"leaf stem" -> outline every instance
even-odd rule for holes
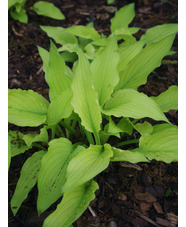
[[[137,143],[139,142],[139,139],[131,139],[133,140],[129,140],[121,142],[115,145],[115,147],[119,147],[130,144]]]
[[[56,126],[58,125],[55,125],[51,127],[52,132],[51,139],[52,141],[55,137],[56,131]]]
[[[76,136],[77,134],[75,130],[69,125],[65,122],[63,121],[61,121],[60,124],[62,126],[70,131],[71,133],[72,134]]]
[[[60,137],[63,136],[61,137],[65,137],[65,136],[60,126],[58,124],[56,130],[56,135]]]
[[[77,120],[73,120],[71,128],[72,127],[74,129],[75,129],[77,122]]]
[[[88,131],[84,128],[85,133],[87,138],[89,142],[89,143],[94,145],[95,143],[92,135],[91,132]]]
[[[45,151],[46,151],[46,148],[39,144],[35,143],[33,143],[33,147],[34,146]]]
[[[100,145],[101,143],[100,142],[100,138],[98,133],[96,133],[98,132],[94,133],[95,141],[96,141],[96,145]]]

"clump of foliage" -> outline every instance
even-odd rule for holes
[[[161,64],[162,58],[170,54],[170,49],[175,38],[177,26],[172,24],[157,26],[148,30],[138,42],[131,34],[126,35],[125,31],[129,32],[137,29],[127,27],[134,15],[134,4],[121,8],[111,21],[112,34],[107,38],[101,36],[91,27],[92,34],[84,31],[90,28],[77,26],[63,29],[60,34],[67,38],[66,43],[74,40],[75,49],[78,59],[73,65],[72,71],[66,64],[63,57],[59,54],[56,46],[51,42],[50,52],[38,46],[40,55],[43,61],[43,69],[46,81],[49,86],[49,101],[39,94],[31,90],[9,89],[9,122],[22,127],[41,127],[39,134],[24,134],[19,131],[9,131],[9,165],[11,158],[30,149],[34,146],[38,147],[38,151],[28,158],[24,164],[11,202],[12,211],[15,215],[31,189],[37,182],[38,190],[37,210],[39,215],[46,210],[62,196],[62,201],[58,205],[56,210],[45,219],[43,227],[69,227],[83,213],[89,204],[95,197],[95,191],[99,188],[93,178],[106,169],[110,162],[127,161],[132,163],[149,162],[153,159],[169,163],[177,160],[177,126],[171,124],[164,113],[172,109],[177,109],[177,86],[172,86],[166,91],[155,97],[149,97],[143,93],[138,92],[138,87],[146,83],[148,75]],[[84,34],[83,41],[88,40],[88,45],[95,50],[93,55],[89,55],[82,46],[81,34],[78,41],[76,37],[79,33]],[[139,133],[139,139],[126,140],[127,136],[132,134],[134,129]],[[118,148],[130,143],[138,144],[135,149],[128,150]],[[114,145],[108,143],[110,136],[118,137],[120,142]],[[149,117],[159,124],[152,125],[148,122]],[[128,13],[124,14],[119,12],[126,12],[126,8]],[[115,31],[122,31],[119,35]],[[122,38],[123,42],[118,43]]]
[[[48,17],[59,20],[61,20],[65,19],[65,18],[61,11],[53,4],[48,2],[42,1],[38,1],[29,9],[34,11],[39,15],[40,15]],[[10,10],[10,14],[12,18],[19,21],[20,22],[24,23],[28,23],[28,18],[25,8],[24,10],[24,6],[26,2],[26,0],[8,0],[8,10]]]
[[[149,29],[145,35],[141,36],[140,42],[136,42],[136,39],[133,35],[141,29],[137,27],[129,27],[129,25],[132,21],[135,15],[134,6],[133,3],[124,7],[117,11],[115,15],[111,20],[111,24],[110,29],[111,33],[108,37],[104,34],[99,34],[94,28],[92,23],[90,23],[86,26],[80,25],[73,26],[66,28],[61,27],[45,26],[41,26],[41,29],[46,32],[49,37],[55,40],[55,42],[61,45],[58,49],[60,54],[66,62],[74,62],[78,59],[78,55],[76,45],[77,45],[81,48],[88,59],[92,60],[107,46],[111,38],[115,37],[117,41],[120,41],[119,50],[121,54],[127,51],[129,52],[128,56],[130,56],[129,44],[131,44],[131,51],[133,47],[133,49],[137,55],[145,45],[155,43],[168,36],[177,32],[178,28],[177,24],[169,24],[159,25]],[[130,57],[125,57],[126,61],[130,61]],[[125,65],[124,62],[120,64]],[[120,70],[121,65],[118,69]],[[167,54],[174,53],[171,52]]]

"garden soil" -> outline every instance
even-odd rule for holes
[[[99,189],[96,193],[96,197],[84,213],[73,225],[77,227],[88,227],[92,226],[99,227],[124,227],[177,226],[178,222],[178,180],[177,176],[178,172],[178,168],[177,163],[166,164],[162,162],[153,161],[150,163],[141,163],[133,165],[127,162],[123,162],[111,163],[105,171],[95,178],[99,185]],[[27,25],[17,22],[9,17],[8,29],[9,55],[9,64],[8,68],[9,80],[9,88],[31,89],[48,98],[48,86],[44,79],[44,74],[42,70],[42,61],[38,53],[37,45],[49,50],[50,46],[50,40],[44,32],[40,29],[40,25],[58,26],[67,27],[74,25],[85,25],[92,21],[97,31],[106,35],[110,35],[110,20],[114,15],[115,11],[133,1],[117,0],[111,5],[107,5],[106,0],[50,0],[65,14],[66,20],[59,21],[36,15],[33,11],[28,11],[29,21]],[[156,25],[167,23],[177,23],[178,17],[177,9],[178,9],[177,0],[139,0],[135,2],[136,17],[130,26],[141,27],[141,31],[136,36],[137,39],[149,28]],[[161,66],[150,74],[147,83],[139,88],[139,91],[143,92],[149,96],[154,95],[158,95],[172,85],[177,85],[177,75],[178,71],[177,60],[177,53],[171,56],[166,57]],[[23,203],[16,216],[14,217],[9,206],[9,227],[41,227],[45,218],[54,211],[60,199],[38,218],[36,206],[37,198],[37,187],[35,186]],[[26,159],[32,155],[36,150],[32,149],[31,150],[12,158],[9,174],[9,204],[13,195],[20,173],[21,168]],[[19,127],[9,124],[9,130],[19,130],[24,133],[35,132],[39,132],[39,128]],[[178,112],[172,110],[166,114],[171,123],[177,125],[178,121]],[[172,50],[177,51],[177,36],[173,45]],[[35,1],[28,1],[25,7],[27,10]],[[124,149],[133,149],[136,145],[135,144],[122,147]],[[118,142],[116,138],[110,138],[110,143],[114,144]],[[136,132],[128,139],[136,138],[140,135]]]

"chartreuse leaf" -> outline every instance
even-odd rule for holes
[[[72,43],[70,44],[74,44],[78,42],[76,37],[72,34],[71,33],[67,33],[64,28],[60,27],[46,26],[40,26],[43,31],[47,33],[48,36],[52,38],[58,43],[62,45]]]
[[[156,103],[156,102],[144,94],[136,91],[132,89],[124,89],[122,90],[117,91],[119,92],[115,92],[113,97],[112,97],[106,102],[104,107],[102,111],[105,114],[110,116],[112,115],[118,117],[130,117],[138,119],[141,118],[148,117],[158,121],[161,120],[168,122],[168,121],[164,114]]]
[[[110,136],[114,136],[120,138],[121,138],[120,135],[121,134],[117,132],[117,133],[112,132],[108,132],[109,124],[110,123],[106,124],[104,127],[104,131],[103,129],[100,133],[100,138],[101,144],[103,144],[107,143],[108,140]]]
[[[48,70],[47,83],[48,83],[50,88],[49,92],[50,100],[54,99],[57,95],[59,95],[68,88],[70,88],[71,84],[71,78],[65,74],[65,63],[63,59],[60,56],[55,45],[54,45],[51,40],[51,47],[49,55],[49,63]]]
[[[54,4],[44,1],[39,1],[35,3],[31,8],[33,10],[39,15],[50,17],[50,18],[55,19],[61,20],[65,19],[65,17],[62,13]]]
[[[72,102],[74,109],[74,110],[80,117],[82,121],[81,123],[86,129],[87,130],[96,134],[99,132],[100,128],[101,118],[100,107],[98,103],[98,96],[96,92],[92,86],[91,79],[92,77],[90,69],[90,64],[83,54],[81,50],[79,49],[78,48],[79,61],[77,66],[76,67],[75,71],[75,75],[73,79],[72,84],[73,98]]]
[[[27,134],[23,136],[23,139],[27,145],[27,146],[31,146],[33,144],[31,143],[38,142],[42,142],[46,144],[48,144],[48,134],[46,126],[45,126],[40,130],[40,134]]]
[[[124,150],[113,147],[112,146],[113,156],[110,161],[125,161],[133,163],[144,162],[149,162],[144,155],[139,152],[132,152],[128,150]]]
[[[94,45],[97,46],[107,46],[107,45],[109,41],[109,39],[107,38],[100,38],[95,40],[91,43]]]
[[[132,134],[133,128],[133,127],[129,119],[127,118],[123,118],[118,122],[120,123],[116,124],[115,123],[110,116],[109,120],[108,133],[119,133],[124,132],[130,135]]]
[[[28,17],[25,9],[24,8],[20,8],[20,12],[18,12],[12,9],[10,10],[10,14],[13,19],[17,20],[22,23],[26,23],[27,25],[28,21]]]
[[[45,73],[45,79],[48,83],[47,74],[48,69],[49,57],[49,52],[43,48],[38,46],[38,50],[41,58],[43,62],[43,70]]]
[[[65,176],[67,167],[70,160],[79,153],[83,151],[85,148],[81,146],[74,145],[68,140],[64,138],[60,138],[58,139],[52,140],[49,144],[49,148],[47,153],[43,159],[42,160],[41,169],[40,174],[38,180],[38,188],[39,192],[38,196],[37,205],[38,213],[40,214],[43,212],[52,204],[62,195],[61,189],[66,180]]]
[[[91,64],[91,68],[93,84],[95,89],[98,93],[98,98],[100,106],[104,104],[106,100],[108,100],[113,92],[114,88],[117,84],[119,81],[119,77],[117,69],[118,64],[119,60],[119,56],[117,43],[115,38],[116,37],[112,38],[107,46],[102,53],[101,53],[97,56],[96,57]]]
[[[107,0],[107,4],[111,4],[116,0]]]
[[[27,90],[15,89],[8,94],[8,118],[9,122],[19,126],[26,126],[35,127],[40,125],[46,122],[46,118],[48,106],[48,101],[42,96],[35,92],[31,90],[25,91]]]
[[[134,128],[142,135],[147,134],[151,134],[153,131],[153,126],[148,122],[146,121],[142,123],[138,123],[134,125]]]
[[[178,126],[165,123],[161,124],[158,124],[153,126],[153,134],[161,132],[165,130],[167,130],[173,128],[178,129]]]
[[[173,86],[169,87],[166,91],[161,93],[160,95],[155,97],[151,97],[160,107],[163,112],[167,112],[172,109],[178,109],[178,87],[176,86]]]
[[[174,34],[178,32],[178,24],[173,24],[169,23],[171,24],[166,24],[155,26],[147,30],[147,31],[141,38],[141,40],[144,40],[146,44],[157,42],[166,37],[172,34]]]
[[[66,176],[67,180],[65,184],[62,189],[63,192],[69,191],[82,184],[91,179],[108,167],[110,160],[110,159],[113,155],[113,153],[110,145],[108,144],[103,145],[105,146],[97,145],[90,145],[90,147],[86,149],[79,154],[71,160],[68,166]]]
[[[11,155],[12,152],[11,151],[11,137],[12,136],[8,135],[8,170],[11,162],[12,153]]]
[[[67,118],[71,115],[73,109],[71,104],[72,96],[72,92],[71,88],[68,88],[59,95],[58,95],[53,99],[49,105],[48,111],[47,120],[49,126],[52,125],[58,124],[62,119]]]
[[[95,40],[100,38],[100,35],[99,34],[94,28],[80,25],[75,25],[77,26],[73,26],[66,28],[65,27],[65,32],[73,34],[73,35],[81,37],[87,39]]]
[[[24,141],[23,139],[24,135],[24,134],[18,131],[9,131],[8,133],[10,137],[11,135],[11,145],[10,143],[11,149],[11,156],[13,157],[22,153],[23,153],[31,148],[33,146],[27,146]]]
[[[111,20],[111,31],[112,33],[117,29],[121,27],[127,28],[130,23],[133,19],[135,15],[134,4],[135,3],[130,3],[132,4],[129,4],[124,7],[123,7],[115,13],[115,15]]]
[[[141,52],[130,61],[123,71],[120,72],[120,80],[117,86],[116,85],[116,90],[126,88],[130,88],[137,89],[140,85],[145,84],[147,80],[147,76],[156,68],[160,66],[162,58],[166,56],[170,49],[172,45],[175,35],[175,34],[168,36],[158,42],[147,45]]]
[[[21,172],[20,177],[16,186],[16,188],[13,196],[11,200],[11,208],[14,215],[16,215],[16,214],[22,203],[26,198],[31,189],[33,188],[37,181],[37,179],[40,169],[41,164],[41,160],[45,154],[45,152],[44,151],[40,151],[35,153],[31,156],[31,157],[27,159],[22,168]]]
[[[152,133],[154,134],[148,134],[142,135],[139,141],[139,148],[133,150],[133,151],[138,152],[142,154],[150,160],[154,159],[158,161],[162,161],[168,163],[179,160],[178,159],[178,132],[177,127],[169,125],[168,128],[165,123],[164,126],[164,130],[160,130],[163,128],[161,126],[156,128],[158,129]]]
[[[64,193],[64,196],[61,203],[57,206],[57,208],[50,216],[45,219],[43,227],[68,227],[77,219],[81,216],[81,215],[86,209],[89,204],[95,197],[95,192],[99,187],[97,183],[95,181],[91,180],[91,181],[85,183],[77,187],[70,191]]]
[[[120,60],[118,66],[118,71],[120,72],[125,69],[125,68],[132,59],[138,54],[139,54],[142,49],[144,45],[144,42],[142,41],[137,41],[139,42],[135,42],[119,48]]]
[[[18,0],[8,0],[8,11],[10,8],[11,7],[17,3],[18,2],[20,1]]]

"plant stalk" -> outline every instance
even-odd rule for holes
[[[90,132],[85,129],[84,129],[86,136],[89,142],[89,143],[94,145],[95,143],[92,135],[91,132]]]
[[[51,127],[52,132],[51,139],[52,141],[55,137],[56,131],[56,126],[58,125],[55,125]]]
[[[96,145],[101,145],[99,134],[97,132],[95,133],[94,134]]]
[[[77,134],[75,130],[76,129],[74,129],[69,125],[65,122],[63,121],[61,121],[60,124],[62,126],[70,131],[70,133],[76,136],[77,136]]]
[[[115,145],[115,147],[119,147],[130,144],[137,143],[139,142],[139,139],[132,139],[134,140],[129,140],[121,142]]]

